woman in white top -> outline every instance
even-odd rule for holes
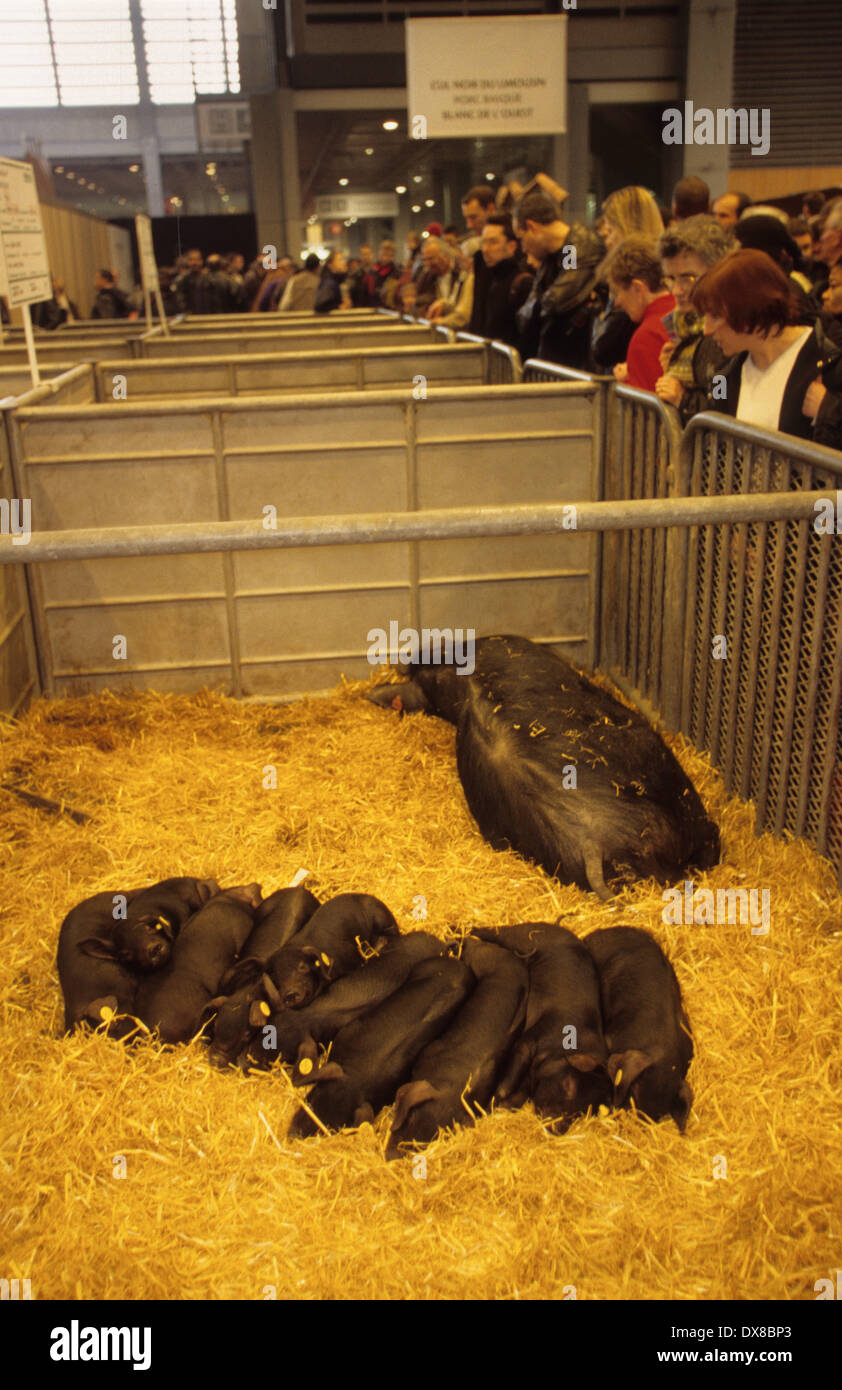
[[[766,253],[746,248],[724,258],[696,282],[691,301],[704,316],[704,330],[731,359],[713,381],[709,407],[766,430],[777,430],[837,448],[842,447],[842,421],[840,415],[842,384],[842,352],[823,330],[821,320],[812,328],[797,323],[798,308],[786,275]]]

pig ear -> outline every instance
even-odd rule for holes
[[[399,713],[420,711],[429,712],[430,703],[420,686],[411,680],[407,681],[379,685],[367,694],[366,699],[382,708],[393,709]]]
[[[220,892],[220,886],[212,879],[208,879],[199,881],[197,887],[198,894],[202,903],[207,901]]]
[[[578,1071],[582,1073],[590,1073],[604,1065],[598,1058],[590,1054],[576,1053],[572,1053],[568,1059],[571,1066]]]
[[[255,982],[260,978],[263,971],[263,962],[255,957],[244,957],[229,968],[221,978],[219,988],[225,993],[232,993],[244,986]]]
[[[675,1121],[680,1132],[684,1132],[694,1098],[692,1090],[687,1081],[683,1080],[676,1097],[670,1108],[670,1114]]]
[[[346,1074],[339,1063],[328,1061],[310,1077],[303,1080],[302,1084],[315,1083],[331,1080],[344,1081],[346,1078]]]
[[[528,1040],[522,1039],[515,1045],[505,1070],[496,1087],[495,1094],[499,1100],[504,1101],[510,1098],[516,1091],[522,1080],[533,1055],[533,1051]]]
[[[203,1024],[224,1005],[228,1002],[228,997],[224,995],[220,995],[208,1001],[202,1010],[199,1016],[199,1023]]]
[[[250,1027],[257,1028],[265,1025],[268,1019],[271,1015],[268,1004],[262,1000],[254,1000],[249,1008],[248,1020]]]
[[[276,1011],[282,1010],[283,1004],[279,993],[273,981],[265,971],[261,976],[261,981],[262,987],[268,1001]]]
[[[405,1084],[399,1089],[396,1096],[392,1127],[395,1131],[403,1126],[411,1109],[436,1097],[438,1093],[428,1080],[417,1080]]]
[[[114,944],[96,937],[92,937],[79,942],[79,950],[92,957],[101,958],[113,961],[117,959],[117,953]]]
[[[612,1054],[608,1060],[608,1071],[613,1083],[615,1104],[620,1107],[625,1104],[630,1087],[647,1068],[652,1065],[653,1060],[647,1053],[637,1050],[630,1050],[624,1053]]]

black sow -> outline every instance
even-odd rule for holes
[[[658,882],[674,882],[692,868],[706,869],[719,859],[719,835],[689,780],[656,731],[640,713],[625,706],[552,652],[521,637],[493,636],[476,641],[474,674],[459,675],[455,666],[414,664],[410,683],[379,687],[371,696],[377,704],[429,711],[457,724],[457,766],[468,805],[483,835],[495,849],[513,848],[562,880],[610,897],[606,883],[653,876]]]
[[[609,1054],[608,1065],[614,1084],[614,1102],[621,1107],[633,1101],[636,1108],[656,1121],[670,1114],[682,1132],[685,1127],[694,1096],[685,1078],[693,1055],[693,1043],[675,972],[656,941],[646,931],[630,927],[598,929],[585,939],[599,972],[604,1031]]]

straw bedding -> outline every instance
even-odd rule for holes
[[[723,831],[724,860],[696,886],[770,888],[772,921],[769,937],[752,936],[748,926],[664,926],[660,888],[639,883],[608,906],[483,843],[465,807],[455,769],[453,728],[431,717],[397,718],[360,700],[361,686],[347,686],[330,697],[278,707],[245,706],[220,696],[112,695],[38,703],[0,738],[0,779],[91,815],[84,825],[0,792],[0,889],[3,1100],[0,1274],[31,1279],[34,1298],[461,1298],[808,1299],[840,1261],[840,913],[832,871],[802,843],[753,837],[751,808],[726,795],[717,774],[680,739],[671,743]],[[68,910],[87,895],[180,874],[211,876],[228,885],[258,878],[267,894],[302,868],[318,897],[361,890],[383,898],[405,931],[564,918],[578,934],[621,921],[651,930],[674,961],[695,1035],[696,1055],[688,1077],[697,1096],[685,1135],[627,1113],[577,1120],[561,1138],[549,1136],[533,1111],[499,1112],[428,1147],[425,1164],[383,1161],[390,1111],[357,1132],[286,1142],[296,1100],[284,1071],[248,1076],[211,1070],[200,1042],[168,1051],[149,1040],[129,1049],[100,1035],[59,1036],[63,1014],[55,967],[58,926]]]

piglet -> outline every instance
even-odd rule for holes
[[[645,930],[621,926],[593,931],[585,940],[599,972],[604,1032],[609,1053],[608,1069],[613,1081],[615,1104],[621,1107],[633,1102],[635,1107],[655,1121],[671,1115],[681,1132],[685,1128],[694,1096],[685,1078],[693,1055],[693,1043],[675,971],[658,944]]]
[[[398,928],[394,916],[382,901],[370,895],[349,893],[339,895],[321,906],[288,945],[273,955],[267,965],[267,973],[277,990],[278,1000],[271,1000],[276,1008],[301,1008],[308,1004],[322,989],[326,981],[336,980],[362,965],[363,959],[358,943],[372,947],[382,938],[398,935]]]
[[[257,1024],[272,1024],[272,1029],[253,1048],[260,1065],[268,1065],[277,1058],[296,1063],[292,1079],[295,1084],[311,1084],[319,1044],[329,1041],[347,1024],[366,1015],[392,995],[404,982],[415,965],[423,960],[442,955],[446,944],[427,932],[415,931],[390,939],[376,958],[331,985],[306,1008],[273,1013],[270,1018],[256,1018]]]
[[[602,1025],[598,974],[588,948],[568,929],[543,923],[528,923],[494,929],[477,929],[476,935],[511,949],[526,959],[529,975],[529,993],[525,1028],[505,1066],[497,1088],[497,1099],[513,1108],[530,1096],[538,1113],[554,1122],[549,1126],[553,1133],[563,1133],[576,1115],[611,1104],[613,1090],[607,1066],[608,1056]]]
[[[495,944],[467,938],[461,956],[479,982],[448,1028],[422,1051],[412,1068],[412,1079],[398,1090],[386,1158],[399,1157],[402,1143],[431,1141],[439,1130],[444,1130],[457,1123],[474,1123],[468,1102],[486,1108],[491,1100],[500,1066],[524,1023],[528,986],[528,970],[519,958]]]
[[[369,1015],[346,1025],[336,1036],[329,1061],[314,1074],[314,1085],[308,1096],[308,1105],[327,1128],[335,1130],[373,1120],[377,1112],[392,1100],[422,1049],[446,1028],[472,989],[475,979],[468,965],[447,956],[423,960],[414,966],[404,984]],[[306,1110],[300,1109],[291,1121],[290,1136],[310,1136],[319,1128]]]
[[[162,1042],[175,1043],[189,1040],[199,1028],[204,1007],[217,991],[220,978],[230,966],[252,929],[254,909],[260,905],[260,890],[257,884],[224,890],[208,901],[187,923],[174,943],[171,959],[163,969],[148,975],[142,980],[137,997],[137,1015],[152,1029],[158,1028]]]
[[[213,1065],[223,1066],[233,1063],[247,1045],[256,1027],[265,1022],[268,1014],[267,996],[280,1007],[280,998],[266,970],[268,960],[300,931],[319,906],[318,901],[307,889],[300,886],[279,890],[268,897],[255,914],[255,924],[244,944],[241,957],[225,974],[219,984],[219,993],[204,1006],[200,1021],[204,1021],[214,1015],[210,1060]]]
[[[117,959],[113,941],[115,900],[120,894],[120,890],[99,893],[79,903],[65,918],[60,929],[57,953],[57,968],[65,1005],[65,1032],[84,1024],[95,1027],[109,1021],[108,1033],[120,1038],[137,1026],[132,1018],[111,1018],[134,1014],[138,981],[136,976]],[[122,891],[122,895],[130,904],[141,890]]]
[[[118,919],[114,924],[113,945],[116,958],[131,969],[143,971],[161,968],[170,957],[172,944],[181,928],[193,913],[220,890],[215,880],[182,877],[164,880],[139,892],[127,906],[125,919]]]

